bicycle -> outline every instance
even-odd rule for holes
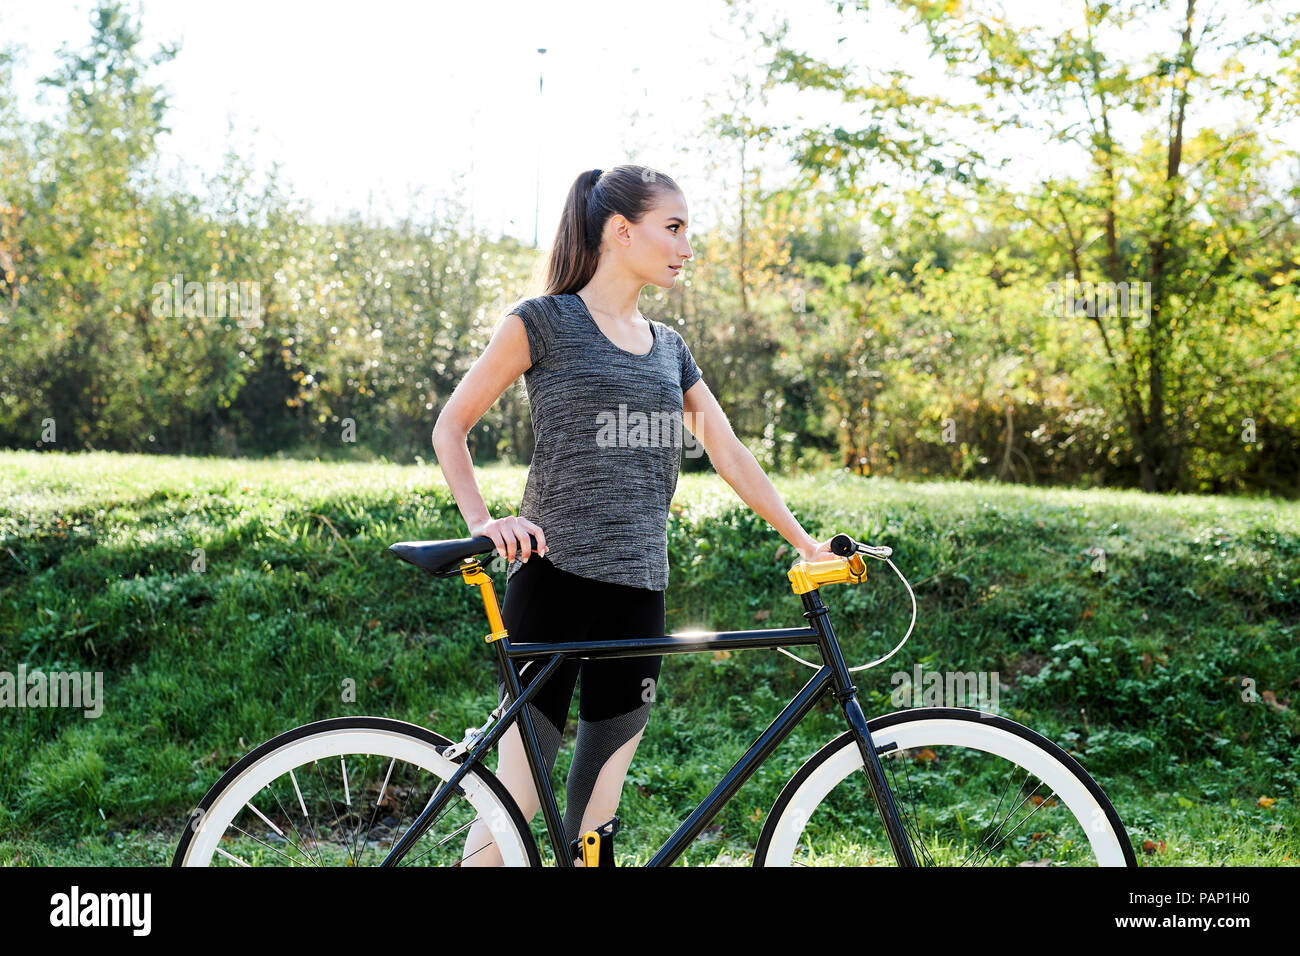
[[[491,631],[486,636],[510,690],[481,727],[469,727],[458,742],[416,724],[375,716],[336,717],[297,727],[256,747],[221,776],[191,813],[172,865],[459,865],[495,843],[504,865],[543,866],[538,844],[516,802],[482,760],[517,719],[556,865],[575,866],[527,704],[565,659],[774,648],[817,671],[645,865],[671,866],[828,690],[841,707],[848,728],[809,758],[779,794],[761,829],[753,866],[896,864],[902,866],[1007,864],[1137,866],[1132,846],[1112,803],[1076,759],[1046,737],[999,715],[963,707],[920,707],[866,719],[850,674],[882,662],[903,646],[913,627],[887,656],[854,668],[847,667],[820,593],[825,585],[866,581],[864,555],[888,563],[912,594],[888,547],[867,545],[841,533],[832,540],[832,557],[793,564],[787,575],[803,606],[807,627],[676,634],[563,643],[512,643],[503,624],[485,554],[496,549],[490,537],[395,543],[387,550],[436,577],[454,577],[480,589]],[[522,692],[515,661],[545,662]],[[470,848],[464,834],[480,820],[491,837]],[[805,645],[818,649],[820,666],[785,649]]]

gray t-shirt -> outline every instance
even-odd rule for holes
[[[662,323],[650,319],[655,344],[641,356],[618,347],[604,335],[578,294],[558,294],[525,298],[507,312],[519,315],[526,328],[532,365],[524,375],[536,442],[518,515],[543,528],[549,550],[548,559],[558,568],[580,576],[652,590],[665,590],[668,582],[667,523],[669,504],[675,492],[683,444],[683,395],[702,375],[680,333]],[[508,568],[507,581],[524,565],[517,558]]]

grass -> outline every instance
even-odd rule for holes
[[[0,670],[102,671],[103,714],[91,720],[67,708],[0,708],[0,863],[34,865],[167,863],[186,814],[224,769],[258,742],[302,722],[350,713],[380,714],[424,724],[456,739],[492,709],[495,689],[481,603],[474,589],[428,578],[383,552],[393,541],[465,536],[465,528],[436,466],[0,452]],[[1293,865],[1300,857],[1297,693],[1300,675],[1300,505],[1275,501],[873,479],[830,473],[775,481],[794,513],[819,538],[840,531],[895,548],[895,562],[916,588],[919,616],[909,643],[883,666],[855,674],[867,715],[898,709],[890,693],[914,669],[997,673],[1000,712],[1056,740],[1079,759],[1115,802],[1144,865]],[[645,862],[812,673],[774,651],[667,656],[650,721],[623,790],[619,861]],[[711,472],[682,475],[669,524],[668,630],[802,626],[801,607],[784,576],[794,557],[779,536]],[[775,795],[808,756],[843,730],[843,718],[824,700],[725,808],[683,858],[690,865],[746,863]],[[911,604],[888,567],[874,563],[867,584],[824,589],[850,665],[892,649],[908,626]],[[527,469],[487,465],[475,472],[494,515],[517,509]],[[561,803],[576,721],[576,698],[554,777]],[[341,687],[355,681],[356,702],[342,702]]]

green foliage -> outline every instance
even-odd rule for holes
[[[864,126],[782,131],[753,119],[762,91],[748,85],[701,138],[718,158],[761,145],[793,154],[784,180],[764,179],[750,163],[711,231],[693,238],[692,272],[672,292],[645,291],[641,310],[681,331],[738,435],[766,469],[788,474],[845,466],[863,474],[1209,492],[1300,494],[1300,307],[1297,303],[1295,184],[1284,177],[1289,155],[1254,130],[1170,129],[1151,112],[1130,144],[1113,138],[1119,118],[1184,95],[1194,118],[1216,82],[1241,112],[1275,117],[1290,101],[1239,68],[1247,48],[1281,53],[1277,89],[1294,88],[1295,16],[1253,33],[1232,17],[1206,27],[1231,53],[1215,68],[1198,50],[1182,85],[1165,60],[1141,65],[1113,59],[1109,36],[1144,25],[1138,6],[1105,4],[1063,33],[1009,24],[972,6],[897,1],[925,31],[934,57],[962,70],[992,98],[979,108],[909,91],[900,75],[873,82],[784,47],[782,31],[752,37],[770,49],[771,81],[839,93],[864,111]],[[355,217],[323,223],[274,172],[260,181],[233,148],[202,196],[177,192],[154,176],[169,103],[151,73],[179,51],[142,49],[142,28],[114,1],[94,10],[87,46],[64,52],[47,82],[63,109],[45,123],[28,122],[17,110],[9,52],[0,57],[0,446],[405,461],[424,461],[438,412],[526,285],[540,251],[476,233],[463,206],[451,199],[430,216],[381,226]],[[1041,141],[1071,143],[1090,158],[1083,174],[1030,184],[1004,182],[978,149],[956,146],[941,124],[956,116],[983,124],[990,134],[1028,122],[1008,113],[1012,90],[1038,103]],[[505,390],[467,438],[475,461],[526,462],[534,440],[520,383]],[[1047,293],[1066,280],[1150,282],[1151,323],[1058,308]],[[709,471],[707,458],[688,456],[683,471]]]
[[[463,536],[464,526],[438,471],[427,467],[0,452],[0,669],[101,671],[104,681],[103,714],[91,720],[66,708],[0,709],[0,859],[12,862],[164,862],[187,812],[221,772],[257,743],[299,723],[343,714],[375,713],[420,723],[455,737],[490,711],[496,690],[477,590],[423,576],[384,552],[393,541]],[[1062,744],[1098,778],[1136,840],[1166,841],[1167,853],[1148,862],[1277,862],[1296,857],[1300,592],[1300,512],[1264,501],[1003,487],[985,483],[902,483],[840,471],[776,481],[805,528],[822,538],[840,530],[895,548],[894,561],[915,587],[919,617],[910,641],[881,667],[854,675],[867,714],[893,711],[891,673],[921,667],[998,673],[1001,712]],[[620,812],[636,823],[624,845],[644,861],[803,685],[811,673],[782,654],[751,652],[667,656],[651,723],[632,768]],[[795,555],[717,476],[686,475],[669,524],[668,631],[794,627],[805,623],[785,575]],[[687,863],[745,858],[780,787],[814,751],[845,728],[832,700],[821,702],[715,822],[721,829],[689,850]],[[911,623],[911,600],[888,566],[873,562],[867,583],[823,593],[850,666],[891,651]],[[526,475],[521,468],[485,467],[476,472],[493,514],[517,505]],[[572,720],[554,773],[562,783],[574,741]],[[1104,573],[1082,552],[1096,544],[1107,551]],[[343,681],[355,681],[356,703],[342,702]]]

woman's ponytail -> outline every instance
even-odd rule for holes
[[[580,174],[571,185],[552,246],[542,271],[545,281],[543,295],[574,294],[589,282],[598,265],[605,224],[613,214],[621,214],[630,222],[639,222],[656,203],[661,193],[680,190],[671,178],[648,167],[625,163],[608,170],[593,169]]]

